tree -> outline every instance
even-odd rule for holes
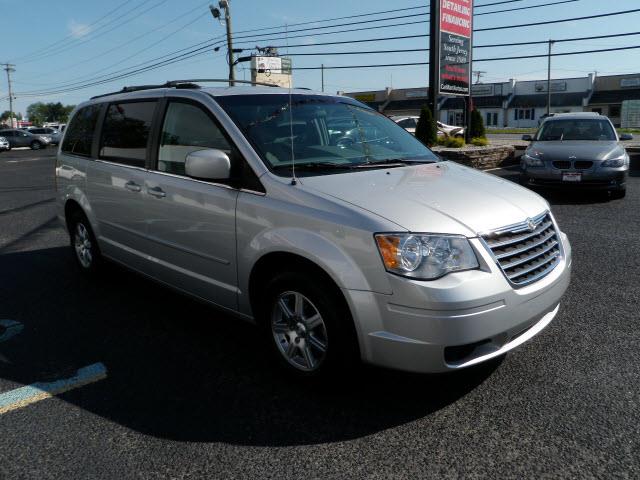
[[[471,118],[470,133],[469,138],[485,138],[486,136],[485,128],[483,120],[482,115],[476,108],[471,113]]]
[[[427,105],[424,105],[421,110],[420,116],[416,127],[415,134],[416,138],[426,145],[431,146],[435,145],[437,142],[437,125],[434,119],[431,111]]]
[[[66,106],[59,102],[55,103],[49,103],[37,102],[28,106],[26,112],[27,116],[32,123],[37,125],[41,125],[45,122],[55,122],[66,123],[70,114],[74,107],[73,105],[66,105]]]
[[[2,112],[2,114],[0,114],[0,121],[6,121],[10,118],[10,114],[11,115],[9,110],[5,110],[7,111]]]

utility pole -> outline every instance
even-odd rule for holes
[[[11,81],[11,72],[13,72],[16,70],[12,67],[16,67],[13,64],[5,63],[4,66],[7,75],[8,89],[9,102],[10,120],[9,118],[11,128],[14,128],[13,121],[14,116],[13,111],[13,97]]]
[[[480,82],[481,78],[487,73],[484,71],[473,71],[473,75],[477,76],[476,77],[476,84],[480,84]]]
[[[552,46],[555,42],[550,39],[548,42],[548,67],[547,90],[547,116],[551,115],[550,114],[551,102],[551,58]]]
[[[232,35],[231,18],[229,0],[219,0],[219,8],[224,9],[225,13],[225,17],[227,41],[229,72],[229,86],[235,86],[235,68],[232,41]],[[221,15],[220,10],[212,5],[210,5],[209,8],[214,18],[219,19]]]
[[[321,64],[321,87],[322,85],[321,91],[324,92],[324,64]]]

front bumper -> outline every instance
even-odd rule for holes
[[[455,370],[477,364],[503,354],[532,338],[549,324],[558,312],[560,300],[569,284],[572,258],[570,245],[566,235],[562,234],[563,259],[550,274],[534,284],[518,289],[513,288],[478,240],[471,240],[482,264],[480,270],[456,273],[431,282],[422,282],[391,276],[393,295],[388,295],[358,291],[346,291],[347,300],[351,306],[359,336],[363,361],[376,365],[413,372],[434,373]]]
[[[607,168],[593,167],[587,170],[567,169],[557,169],[552,166],[546,166],[544,167],[522,167],[522,184],[528,186],[574,188],[601,189],[619,189],[625,186],[628,173],[628,167],[616,168]],[[563,180],[563,173],[580,173],[582,177],[581,182],[569,182]]]

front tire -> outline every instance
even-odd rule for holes
[[[621,188],[621,189],[610,191],[611,200],[612,199],[621,199],[625,198],[626,194],[626,188]]]
[[[42,143],[39,141],[36,140],[32,142],[31,141],[30,148],[33,150],[40,150],[42,147]]]
[[[69,223],[70,240],[74,258],[76,264],[82,273],[92,276],[96,275],[101,269],[103,260],[94,234],[87,218],[82,212],[76,212],[71,215]]]
[[[270,344],[272,352],[279,364],[292,374],[303,377],[313,377],[328,374],[357,364],[358,348],[352,317],[344,300],[336,286],[318,279],[316,275],[304,272],[290,271],[278,274],[269,282],[258,307],[260,311],[257,316],[260,320],[264,338]]]

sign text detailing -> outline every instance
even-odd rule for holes
[[[472,0],[440,0],[440,70],[439,80],[441,93],[451,95],[469,95],[471,80],[471,41],[473,25],[473,7]]]

